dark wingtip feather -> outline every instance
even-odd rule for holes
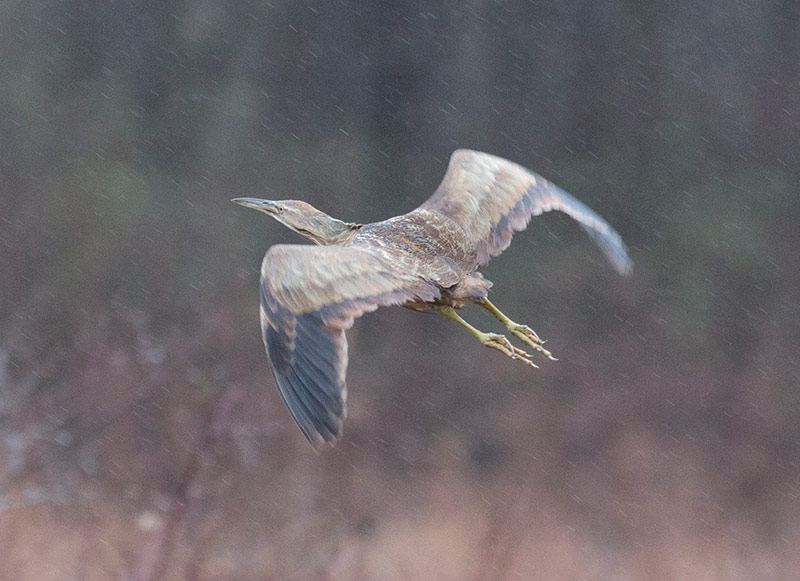
[[[632,273],[633,263],[629,256],[625,245],[619,233],[603,218],[587,205],[559,187],[539,177],[540,182],[547,184],[547,191],[555,193],[560,200],[553,208],[568,214],[577,221],[601,249],[616,270],[623,276],[627,276]]]
[[[338,439],[341,435],[343,422],[346,412],[344,397],[344,386],[337,384],[338,377],[336,359],[338,351],[337,341],[346,339],[326,330],[318,317],[308,314],[298,317],[295,323],[295,339],[292,349],[288,349],[289,343],[282,338],[279,331],[270,326],[265,329],[267,350],[273,365],[273,374],[282,399],[290,414],[308,440],[315,446]]]
[[[619,234],[609,227],[609,231],[602,232],[585,225],[581,224],[583,228],[601,249],[617,271],[624,276],[629,276],[633,270],[633,262],[629,256],[626,247]]]

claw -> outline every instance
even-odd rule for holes
[[[538,369],[538,366],[530,359],[531,355],[525,351],[514,346],[510,342],[505,336],[499,335],[492,333],[485,333],[480,337],[481,343],[488,347],[496,349],[513,359],[518,360]]]
[[[513,324],[509,325],[509,330],[517,337],[525,343],[548,358],[556,362],[558,359],[554,357],[551,352],[543,347],[547,340],[543,340],[531,329],[527,325]]]
[[[479,303],[499,320],[517,337],[525,343],[553,361],[558,361],[550,352],[542,347],[546,341],[542,340],[530,327],[516,323],[510,319],[504,314],[486,298],[484,297]]]

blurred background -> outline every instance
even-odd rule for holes
[[[800,568],[800,251],[800,10],[796,2],[603,1],[333,2],[11,2],[0,9],[0,578],[31,579],[796,579]],[[492,300],[513,318],[534,327],[559,359],[533,370],[481,346],[455,323],[395,307],[363,316],[350,332],[349,415],[340,444],[316,454],[293,424],[276,393],[258,328],[258,267],[269,245],[305,241],[268,218],[230,203],[235,196],[302,199],[345,221],[371,222],[411,210],[434,192],[451,152],[460,146],[496,153],[538,171],[600,212],[623,235],[636,265],[631,278],[619,278],[582,230],[561,215],[542,216],[483,272],[494,284]],[[499,331],[497,321],[474,307],[463,314],[483,330]]]

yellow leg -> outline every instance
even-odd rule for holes
[[[492,333],[483,333],[471,325],[459,316],[452,307],[446,306],[440,306],[433,309],[438,313],[447,318],[456,321],[463,326],[472,334],[484,345],[500,351],[511,358],[521,361],[533,367],[539,367],[531,361],[530,356],[527,352],[512,345],[506,337]]]
[[[540,352],[545,356],[552,360],[557,360],[551,353],[542,346],[546,342],[541,340],[535,332],[527,326],[518,324],[511,320],[486,298],[482,298],[480,304],[504,324],[510,332],[531,347]]]

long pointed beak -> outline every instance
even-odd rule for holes
[[[270,214],[276,213],[275,202],[270,200],[243,197],[245,198],[235,198],[231,200],[233,202],[248,208]]]

